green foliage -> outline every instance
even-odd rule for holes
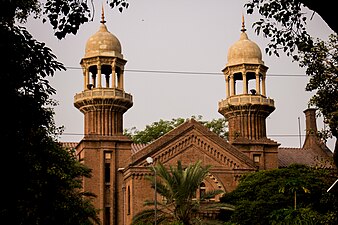
[[[197,190],[202,182],[208,174],[210,167],[211,166],[201,167],[201,161],[191,164],[184,168],[179,160],[175,169],[172,165],[168,169],[159,162],[155,167],[151,168],[157,175],[155,180],[155,176],[146,177],[151,181],[153,188],[156,181],[157,193],[167,200],[164,202],[161,201],[157,202],[157,206],[158,224],[193,224],[193,220],[199,219],[193,214],[200,210],[200,202],[194,199]],[[148,218],[154,218],[154,210],[152,209],[142,211],[133,218],[133,224],[137,224],[144,223],[150,219]],[[215,196],[223,192],[219,190],[211,193],[207,193],[206,196]],[[154,201],[147,201],[145,205],[154,205]]]
[[[125,8],[126,10],[129,6],[129,4],[127,0],[109,0],[106,2],[111,2],[109,4],[111,8],[118,8],[118,10],[122,13]]]
[[[124,134],[128,136],[132,139],[134,143],[142,143],[144,144],[149,143],[155,140],[182,124],[188,119],[179,118],[175,118],[171,120],[164,120],[160,119],[158,122],[154,122],[150,125],[147,125],[144,130],[139,130],[134,127],[130,129],[125,129]],[[198,116],[192,116],[191,118],[195,119],[201,123],[209,129],[223,138],[226,138],[228,134],[226,119],[224,118],[214,119],[210,121],[204,121],[200,115]]]
[[[15,20],[21,23],[25,23],[29,16],[33,15],[35,19],[43,16],[42,22],[46,23],[47,19],[54,30],[54,35],[59,39],[65,38],[69,34],[76,34],[81,25],[93,19],[93,14],[95,13],[94,2],[93,0],[49,0],[45,1],[35,0],[3,0],[0,5],[0,19],[1,23],[14,24]],[[109,4],[111,8],[117,8],[120,12],[128,8],[129,4],[127,0],[105,0]]]
[[[270,40],[269,44],[265,50],[269,55],[274,54],[278,56],[280,51],[285,52],[287,56],[291,56],[294,60],[299,62],[300,66],[306,68],[306,74],[310,76],[310,80],[306,87],[306,91],[315,91],[314,95],[310,100],[309,104],[318,108],[320,113],[324,119],[324,123],[328,125],[318,134],[324,141],[328,138],[333,136],[336,137],[336,144],[334,158],[336,166],[338,163],[338,125],[338,61],[338,40],[337,33],[331,35],[328,41],[315,40],[308,33],[306,28],[308,19],[305,10],[306,6],[318,13],[336,33],[338,28],[337,23],[337,17],[335,13],[328,13],[330,6],[317,1],[295,0],[288,0],[284,1],[276,0],[252,0],[245,4],[248,14],[252,14],[256,9],[262,17],[259,21],[255,22],[253,25],[257,34],[262,34]]]
[[[315,225],[320,223],[317,219],[321,217],[319,213],[315,211],[310,208],[301,208],[297,210],[296,210],[292,208],[287,208],[289,209],[282,209],[274,211],[271,215],[271,217],[272,225],[281,225],[288,224],[293,225],[291,224],[300,225]],[[323,223],[326,224],[328,223]]]
[[[162,136],[171,130],[180,125],[186,121],[182,118],[177,118],[179,119],[173,119],[170,121],[162,120],[162,119],[157,122],[153,122],[151,125],[147,125],[143,131],[136,130],[136,126],[129,130],[127,129],[124,130],[124,134],[130,137],[134,142],[135,143],[149,143],[158,138]]]
[[[41,10],[41,4],[39,0],[13,0],[9,1],[1,1],[0,6],[0,19],[1,23],[13,24],[16,19],[20,22],[25,22],[30,15],[33,14],[34,16],[38,16],[40,14]]]
[[[57,136],[63,129],[55,126],[53,106],[58,104],[49,97],[57,92],[49,84],[47,77],[54,76],[56,70],[65,70],[64,66],[56,60],[50,49],[33,38],[24,27],[14,25],[14,19],[25,19],[31,13],[38,13],[39,1],[18,1],[1,1],[0,6],[1,11],[9,10],[1,15],[0,28],[0,33],[2,40],[0,44],[0,51],[6,56],[2,58],[0,81],[3,85],[2,111],[3,121],[0,133],[0,140],[2,144],[2,160],[1,167],[3,184],[1,189],[6,196],[1,199],[0,214],[1,221],[8,221],[12,224],[43,224],[55,225],[98,224],[97,212],[91,203],[92,194],[81,192],[82,185],[81,177],[90,177],[90,170],[77,161],[69,150],[62,147],[57,141]]]
[[[303,52],[300,62],[302,66],[307,68],[306,73],[311,77],[306,87],[306,91],[316,91],[316,94],[310,99],[310,104],[316,106],[325,118],[324,122],[328,124],[332,135],[338,138],[338,69],[337,65],[338,59],[338,36],[336,34],[330,36],[328,42],[318,40],[311,49],[311,51]]]
[[[68,34],[76,34],[80,26],[81,25],[89,21],[90,17],[90,12],[87,1],[70,0],[66,1],[54,0],[48,0],[44,6],[44,13],[47,17],[54,30],[56,37],[60,39],[64,38]],[[44,17],[43,22],[47,21]]]
[[[243,176],[238,187],[233,192],[225,194],[221,199],[222,202],[226,202],[235,205],[236,208],[231,218],[231,222],[237,223],[242,225],[249,224],[300,224],[302,223],[289,223],[289,218],[298,218],[293,221],[301,220],[306,217],[308,221],[313,220],[319,224],[336,224],[338,220],[338,204],[337,195],[325,192],[336,178],[333,175],[333,171],[321,169],[316,169],[305,166],[298,165],[294,165],[287,168],[256,172]],[[297,209],[294,208],[295,192],[297,192]],[[313,224],[309,222],[304,224]],[[326,223],[321,222],[326,220]]]
[[[213,132],[217,134],[221,137],[225,139],[227,139],[228,135],[228,133],[227,120],[224,118],[220,118],[216,119],[212,119],[211,121],[203,121],[199,120],[202,124],[208,128]]]
[[[253,25],[257,34],[261,33],[270,40],[268,46],[265,50],[269,55],[274,54],[279,56],[279,51],[284,51],[289,56],[293,55],[297,58],[296,52],[299,48],[302,49],[312,45],[312,41],[306,30],[306,25],[307,19],[306,15],[303,11],[302,4],[300,1],[288,0],[290,1],[273,1],[269,0],[257,1],[253,0],[244,5],[246,6],[248,14],[252,14],[255,9],[263,16],[256,22]]]

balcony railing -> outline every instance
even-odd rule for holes
[[[124,91],[119,89],[113,88],[96,88],[89,90],[85,90],[80,93],[77,93],[74,97],[74,101],[76,102],[83,99],[92,98],[113,98],[118,97],[127,99],[131,101],[132,101],[132,95],[124,92]]]
[[[236,105],[255,104],[266,105],[274,107],[274,100],[270,98],[266,98],[265,96],[259,95],[244,94],[242,95],[238,95],[229,97],[226,99],[221,100],[219,103],[219,107],[225,107],[228,105]]]

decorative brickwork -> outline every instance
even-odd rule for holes
[[[145,200],[154,200],[155,194],[146,178],[153,175],[146,160],[148,156],[153,158],[155,164],[160,162],[166,166],[175,165],[180,160],[184,167],[201,159],[203,166],[211,165],[210,171],[201,188],[196,191],[196,199],[204,191],[219,189],[229,193],[236,188],[240,179],[244,174],[266,169],[272,169],[288,165],[297,162],[315,166],[321,161],[327,166],[330,155],[325,145],[317,140],[314,111],[309,109],[305,111],[307,122],[307,137],[303,148],[291,151],[283,148],[278,149],[279,144],[267,138],[266,124],[265,119],[275,110],[274,100],[267,97],[265,83],[267,68],[264,64],[259,47],[253,42],[249,40],[245,31],[244,20],[240,40],[229,49],[228,62],[224,70],[226,90],[226,98],[219,102],[219,112],[228,119],[229,127],[229,142],[209,130],[200,123],[192,119],[187,121],[163,136],[148,145],[140,144],[135,144],[127,137],[122,135],[123,131],[123,115],[133,104],[132,96],[124,91],[124,67],[127,61],[123,58],[121,45],[117,37],[109,32],[104,23],[104,12],[99,31],[90,37],[87,43],[85,55],[81,62],[84,80],[83,91],[74,96],[74,106],[84,114],[84,138],[78,143],[63,143],[66,148],[76,148],[76,154],[78,159],[92,170],[92,177],[83,179],[83,187],[85,191],[94,193],[97,197],[92,200],[99,213],[99,217],[104,225],[130,225],[134,215],[147,208],[144,205]],[[236,83],[242,82],[243,93],[236,93]],[[217,211],[213,210],[204,215],[212,218],[216,215]],[[248,90],[250,81],[255,82],[255,89]],[[216,196],[212,201],[218,201],[220,196]],[[157,196],[157,201],[162,201],[161,196]]]

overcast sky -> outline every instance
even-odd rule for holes
[[[276,109],[267,119],[267,136],[285,147],[298,147],[304,142],[304,136],[299,137],[299,132],[305,136],[305,117],[303,112],[307,107],[308,100],[314,94],[305,91],[305,86],[308,80],[303,69],[284,55],[280,57],[266,55],[264,51],[268,40],[253,33],[252,23],[258,19],[258,15],[247,15],[243,5],[248,1],[240,0],[214,0],[210,1],[196,0],[129,0],[130,7],[122,13],[117,10],[112,10],[105,4],[105,18],[108,30],[120,40],[124,57],[128,61],[125,67],[125,91],[133,95],[134,104],[132,108],[124,114],[124,128],[132,128],[143,129],[146,125],[161,119],[169,120],[180,117],[188,118],[194,115],[202,115],[205,121],[222,117],[218,112],[218,102],[225,97],[225,81],[221,71],[226,65],[228,48],[239,39],[240,33],[242,12],[245,17],[245,22],[249,38],[260,46],[265,64],[269,68],[266,81],[267,97],[274,99]],[[49,24],[44,24],[40,21],[30,20],[27,25],[28,29],[36,39],[47,44],[62,63],[67,67],[67,71],[59,72],[49,80],[58,93],[54,97],[60,104],[55,108],[56,114],[55,119],[58,126],[65,126],[65,133],[60,137],[60,141],[80,141],[83,136],[83,114],[73,106],[73,96],[83,90],[83,77],[79,62],[84,55],[85,45],[90,36],[98,30],[100,22],[102,1],[96,0],[94,20],[82,26],[77,34],[68,36],[62,41],[53,36],[53,31]],[[313,18],[308,25],[309,31],[313,36],[326,39],[332,31],[318,15],[314,14]],[[135,72],[132,70],[154,71],[195,72],[191,74],[177,73]],[[317,124],[320,130],[323,126],[322,121],[318,119]],[[329,140],[328,145],[333,150],[333,140]],[[309,12],[307,17],[311,17],[313,12]]]

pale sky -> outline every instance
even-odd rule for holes
[[[210,120],[222,117],[218,112],[218,102],[225,97],[225,82],[221,70],[225,67],[227,60],[227,54],[229,47],[239,39],[240,33],[242,12],[245,17],[245,22],[249,39],[257,43],[261,48],[265,65],[269,67],[267,74],[266,86],[267,96],[275,100],[275,110],[267,119],[267,136],[281,144],[282,147],[300,147],[304,140],[304,136],[299,137],[299,132],[305,136],[305,117],[303,112],[307,107],[308,99],[314,94],[305,91],[305,86],[308,80],[303,69],[282,54],[280,58],[266,55],[264,50],[268,40],[255,34],[251,24],[258,19],[258,15],[247,15],[243,5],[248,1],[240,0],[214,0],[210,1],[196,0],[129,0],[130,7],[121,14],[117,9],[112,10],[105,4],[105,17],[107,29],[121,41],[123,57],[128,61],[125,67],[125,91],[133,95],[134,106],[124,114],[124,128],[135,128],[142,130],[145,126],[161,119],[168,120],[179,117],[189,118],[193,115],[202,115],[204,120]],[[90,36],[98,30],[100,22],[102,1],[95,1],[95,11],[94,20],[82,26],[76,35],[71,35],[62,41],[53,36],[53,31],[49,24],[42,24],[41,20],[37,21],[30,20],[26,26],[36,39],[47,44],[58,58],[68,69],[64,72],[58,72],[50,80],[57,93],[54,98],[60,102],[56,109],[55,120],[58,126],[65,126],[65,133],[60,137],[60,141],[80,141],[83,137],[83,114],[73,106],[73,96],[83,90],[83,77],[79,62],[84,55],[85,45]],[[332,31],[316,13],[308,25],[309,31],[313,36],[326,39]],[[210,73],[220,74],[192,74],[178,73],[134,72],[131,70],[152,71],[164,71]],[[333,151],[334,140],[330,139],[327,146]],[[323,122],[319,119],[316,124],[320,130],[323,126]],[[309,11],[308,18],[313,14]]]

